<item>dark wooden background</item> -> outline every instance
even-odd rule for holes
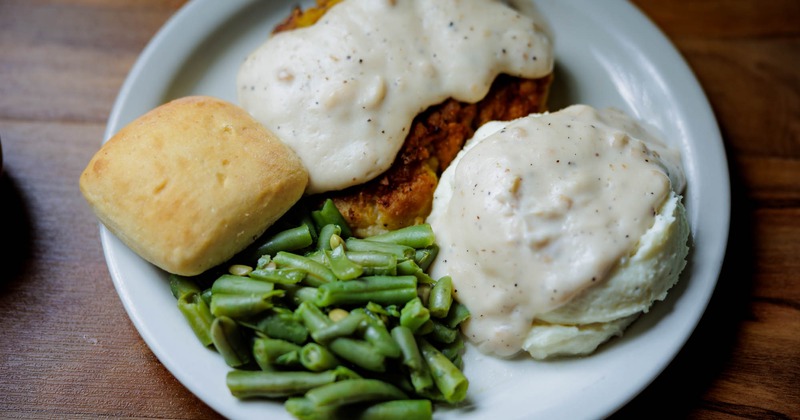
[[[135,59],[160,26],[183,5],[184,0],[0,0],[0,132],[4,164],[0,189],[0,418],[138,417],[143,418],[213,418],[219,416],[190,393],[159,363],[130,322],[116,293],[105,264],[96,221],[77,188],[77,178],[99,146],[114,99]],[[669,36],[697,74],[718,119],[730,163],[733,201],[732,223],[728,251],[719,283],[705,316],[685,348],[657,380],[614,417],[639,418],[657,413],[670,418],[800,418],[800,2],[796,0],[638,0],[634,2]]]

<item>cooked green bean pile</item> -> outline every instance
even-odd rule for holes
[[[430,225],[417,225],[363,239],[352,237],[348,225],[329,199],[319,209],[302,212],[295,224],[266,234],[267,240],[233,259],[226,273],[211,278],[170,276],[170,285],[178,307],[202,344],[215,348],[232,369],[226,379],[228,388],[236,398],[285,398],[285,408],[298,419],[338,418],[383,419],[431,419],[434,402],[457,403],[465,399],[469,382],[461,371],[463,342],[457,326],[470,316],[466,308],[453,299],[453,286],[449,276],[434,280],[425,272],[438,251]]]

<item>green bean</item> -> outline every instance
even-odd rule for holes
[[[336,355],[364,369],[375,372],[384,372],[386,367],[385,364],[385,356],[378,351],[374,346],[365,341],[344,337],[332,340],[327,347]]]
[[[422,369],[414,370],[409,370],[409,378],[413,388],[414,392],[421,396],[429,395],[436,389],[432,374],[426,363],[424,363]]]
[[[228,388],[236,398],[249,398],[258,397],[277,398],[303,394],[312,389],[327,384],[334,383],[338,378],[336,371],[315,372],[293,371],[281,371],[273,372],[238,370],[233,370],[227,373],[226,381]]]
[[[274,285],[273,283],[256,280],[246,277],[226,274],[219,277],[212,285],[212,297],[217,294],[246,295],[257,295],[261,296],[268,294],[274,290]]]
[[[431,290],[428,300],[428,308],[430,311],[432,317],[441,318],[446,317],[450,309],[453,299],[453,290],[452,279],[448,276],[444,276],[438,280]]]
[[[285,340],[266,337],[262,337],[253,340],[252,350],[253,356],[256,362],[262,370],[267,371],[273,370],[273,366],[279,366],[290,367],[299,365],[298,353],[302,348],[294,343]],[[295,353],[294,356],[287,357],[286,354]]]
[[[210,287],[202,291],[201,296],[202,300],[206,303],[207,306],[210,306],[212,292]]]
[[[401,304],[416,297],[416,278],[412,276],[368,276],[356,280],[332,282],[321,285],[318,289],[316,304],[321,307],[325,307],[333,305],[363,305],[371,301],[382,305]]]
[[[450,328],[446,326],[439,322],[433,321],[432,323],[433,327],[431,331],[426,335],[430,338],[438,342],[443,343],[451,343],[455,340],[458,335],[458,330]]]
[[[337,380],[342,381],[340,380],[358,379],[362,379],[362,376],[350,369],[344,366],[337,366],[334,370],[337,376]]]
[[[413,259],[407,259],[409,260],[402,261],[397,264],[397,275],[411,275],[415,276],[420,284],[433,284],[436,282],[416,264]]]
[[[269,238],[266,242],[257,248],[256,253],[258,256],[265,255],[273,256],[280,251],[294,251],[303,249],[309,246],[313,243],[313,239],[309,225],[302,224],[294,228],[287,229],[277,233]]]
[[[345,254],[344,246],[340,245],[333,249],[324,251],[328,265],[333,273],[341,280],[350,280],[355,279],[362,275],[363,269],[361,266],[351,261]]]
[[[341,230],[341,236],[346,238],[351,236],[352,232],[348,224],[331,199],[326,199],[321,208],[322,209],[316,210],[311,212],[311,216],[319,230],[320,229],[327,224],[334,224],[340,226]]]
[[[290,311],[289,313],[272,313],[265,316],[255,324],[255,328],[272,338],[287,340],[296,344],[301,344],[307,341],[309,333],[302,323],[295,318]]]
[[[393,369],[388,369],[387,371],[380,374],[379,379],[395,386],[406,393],[412,395],[416,393],[416,392],[409,378],[408,371],[396,365],[391,365]]]
[[[400,325],[393,328],[391,332],[392,337],[399,346],[402,354],[402,363],[410,369],[413,370],[418,370],[423,368],[423,360],[418,348],[415,338],[412,331],[408,328]]]
[[[430,312],[421,302],[420,298],[416,297],[413,299],[408,301],[401,311],[400,324],[413,332],[415,332],[430,319]]]
[[[270,292],[262,295],[223,294],[212,293],[210,308],[213,315],[218,317],[222,316],[226,316],[237,319],[248,318],[259,314],[274,306],[271,298],[283,296],[284,290],[274,290]]]
[[[314,304],[310,302],[302,302],[295,311],[296,316],[300,319],[308,330],[312,335],[319,330],[327,327],[334,322]]]
[[[427,271],[431,264],[435,259],[439,252],[439,248],[437,244],[433,244],[425,248],[417,249],[415,252],[414,260],[417,264],[422,270]]]
[[[303,256],[316,262],[323,265],[326,264],[326,258],[324,253],[323,250],[316,250],[305,253]]]
[[[316,287],[329,282],[333,282],[338,280],[332,271],[328,267],[309,258],[299,255],[286,252],[279,252],[273,257],[273,261],[280,266],[303,269],[307,274],[304,281],[307,285]]]
[[[304,397],[293,397],[286,400],[284,404],[285,410],[298,420],[336,420],[341,419],[338,413],[339,407],[335,406],[325,407],[316,407],[311,401]]]
[[[326,384],[310,390],[304,396],[317,407],[343,406],[351,404],[391,400],[399,400],[408,398],[405,393],[395,386],[379,380],[373,379],[353,379]]]
[[[325,347],[319,344],[311,342],[304,345],[299,352],[300,361],[305,368],[314,372],[318,372],[328,370],[340,365],[340,361]]]
[[[397,274],[397,257],[391,254],[374,251],[359,251],[347,250],[346,255],[348,259],[362,267],[363,271],[363,275],[369,276],[380,275],[388,275],[393,276]]]
[[[458,352],[457,354],[456,352],[453,358],[449,358],[455,367],[456,366],[459,370],[463,370],[463,363],[462,352]]]
[[[364,339],[385,356],[391,358],[398,358],[401,354],[401,350],[399,346],[392,337],[383,322],[374,318],[366,318],[366,324],[367,326],[363,333]]]
[[[354,237],[350,237],[345,240],[345,245],[348,251],[361,251],[380,252],[390,254],[401,260],[409,259],[413,259],[415,252],[414,248],[402,245],[384,242],[372,241],[365,239],[359,239]]]
[[[262,281],[278,284],[296,284],[303,280],[306,276],[306,271],[296,268],[257,268],[250,273],[249,277]]]
[[[209,346],[212,342],[210,329],[214,318],[207,304],[202,298],[200,293],[192,293],[190,294],[183,294],[178,300],[178,307],[194,333],[204,346]]]
[[[391,331],[392,336],[402,350],[403,357],[402,362],[409,370],[409,374],[413,388],[419,394],[425,395],[435,385],[429,369],[422,357],[417,344],[416,339],[411,330],[406,327],[398,326]]]
[[[470,313],[466,306],[456,301],[451,306],[450,310],[445,318],[441,319],[443,324],[450,328],[455,328],[464,321],[470,317]]]
[[[415,332],[416,335],[426,335],[432,333],[434,328],[434,322],[430,319],[429,319],[419,327]]]
[[[316,287],[296,285],[282,285],[281,289],[285,291],[285,296],[289,302],[296,306],[303,302],[314,302],[316,299],[318,291]]]
[[[291,309],[287,307],[283,306],[277,306],[273,308],[272,307],[271,313],[275,315],[279,315],[293,317],[295,312]]]
[[[299,352],[295,351],[293,352],[289,352],[282,355],[278,357],[275,363],[276,365],[285,366],[292,368],[299,368],[302,364],[300,360]]]
[[[389,322],[389,317],[399,317],[400,315],[399,310],[396,309],[396,305],[392,305],[382,306],[374,302],[368,302],[364,308],[355,309],[361,311],[362,311],[369,316],[377,319],[385,324],[385,323]]]
[[[456,403],[464,400],[468,387],[468,380],[460,370],[451,361],[432,345],[422,337],[418,337],[417,341],[422,355],[430,369],[435,383],[445,400],[450,403]]]
[[[345,317],[345,318],[318,329],[311,334],[313,339],[319,343],[327,343],[336,338],[349,336],[353,335],[356,331],[367,318],[363,313],[352,312]]]
[[[433,245],[435,239],[433,231],[429,224],[420,224],[406,227],[365,238],[370,241],[387,242],[407,246],[413,248],[424,248]]]
[[[183,276],[172,274],[169,277],[170,290],[173,296],[174,297],[179,300],[184,296],[189,294],[198,293],[202,292],[195,282]]]
[[[317,242],[317,250],[332,250],[331,239],[335,234],[337,236],[341,234],[341,226],[334,224],[328,224],[321,227],[319,235]]]
[[[421,399],[413,400],[393,400],[372,404],[359,412],[353,412],[347,409],[347,418],[359,420],[421,420],[432,419],[433,411],[431,400]]]
[[[429,296],[432,288],[430,284],[418,283],[417,294],[418,296],[421,300],[423,304],[427,307],[429,299]]]
[[[430,225],[422,224],[366,238],[356,238],[332,200],[327,198],[318,210],[294,214],[275,223],[259,245],[250,248],[228,264],[243,264],[214,279],[221,271],[193,278],[170,275],[170,291],[201,342],[213,344],[227,364],[235,368],[226,381],[232,394],[239,398],[286,398],[285,409],[298,419],[406,419],[432,418],[432,401],[457,402],[465,398],[468,383],[460,370],[464,343],[457,326],[469,317],[469,312],[456,301],[451,278],[446,276],[435,281],[426,272],[439,251]],[[302,210],[305,201],[295,207]]]
[[[228,365],[232,367],[238,367],[246,365],[251,362],[250,350],[245,338],[236,322],[232,319],[226,316],[221,316],[214,319],[211,325],[210,332],[213,344]]]
[[[255,269],[263,269],[268,267],[271,263],[271,257],[269,254],[265,254],[258,257],[254,270]]]
[[[303,211],[299,223],[300,225],[304,225],[308,227],[312,238],[312,243],[317,241],[318,237],[318,230],[312,217],[310,211]]]
[[[453,342],[444,344],[440,346],[439,345],[439,349],[449,360],[454,361],[459,358],[464,349],[464,343],[463,339],[461,335],[457,335]]]

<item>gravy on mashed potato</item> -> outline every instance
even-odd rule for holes
[[[441,251],[432,268],[432,276],[452,275],[458,299],[468,307],[472,315],[464,330],[466,336],[484,352],[505,356],[512,356],[521,350],[535,319],[567,304],[587,289],[604,282],[615,267],[631,255],[643,235],[652,227],[661,207],[684,188],[685,181],[678,153],[668,148],[620,111],[598,111],[585,105],[575,105],[558,112],[532,115],[507,123],[491,123],[481,128],[443,175],[436,192],[433,211],[428,220],[436,232]],[[681,270],[686,240],[684,236],[676,255],[677,272]]]

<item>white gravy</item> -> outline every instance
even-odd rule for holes
[[[670,193],[670,188],[681,191],[685,182],[678,153],[669,149],[620,112],[609,110],[599,112],[587,106],[577,105],[555,113],[535,115],[482,128],[445,172],[435,194],[433,212],[429,219],[442,249],[432,269],[432,276],[451,275],[457,290],[457,298],[469,308],[472,315],[463,332],[484,352],[507,357],[517,353],[529,331],[533,319],[564,304],[585,288],[602,281],[615,264],[629,255],[644,232],[653,225],[655,214]]]
[[[541,25],[499,1],[486,0],[348,0],[334,6],[313,26],[275,34],[246,58],[238,74],[237,87],[240,104],[298,153],[310,173],[309,194],[341,189],[368,181],[389,168],[406,137],[413,118],[422,111],[450,97],[467,102],[476,102],[486,95],[495,77],[501,73],[530,78],[543,77],[553,69],[552,46]]]

